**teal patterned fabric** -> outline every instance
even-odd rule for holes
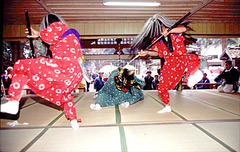
[[[104,86],[98,93],[98,97],[95,103],[95,104],[99,104],[102,107],[118,105],[124,102],[129,102],[130,104],[130,105],[135,103],[144,98],[144,96],[142,90],[143,89],[138,89],[133,86],[134,87],[131,87],[132,94],[130,94],[129,90],[126,92],[121,91],[116,88],[115,83],[113,78],[116,76],[118,76],[119,69],[115,70],[110,74],[110,75]],[[145,85],[143,81],[139,79],[134,75],[135,80],[141,85],[141,88]]]

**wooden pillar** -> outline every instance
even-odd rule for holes
[[[123,52],[121,50],[121,43],[122,39],[118,38],[117,40],[116,38],[117,44],[117,48],[115,48],[116,50],[114,54],[118,52],[119,58],[119,67],[121,67],[121,54],[123,54]]]
[[[222,38],[222,52],[224,52],[227,47],[227,38]]]
[[[13,64],[14,63],[18,60],[23,58],[23,53],[21,45],[21,42],[19,41],[11,41],[11,46],[12,60]]]
[[[227,46],[227,38],[222,38],[222,53],[226,50]],[[224,67],[225,65],[225,60],[224,62],[223,60],[221,65]]]

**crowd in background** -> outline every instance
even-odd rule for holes
[[[219,74],[216,78],[215,76],[214,83],[215,83],[211,88],[210,86],[211,84],[209,78],[207,77],[207,73],[203,73],[202,79],[194,86],[194,89],[212,89],[210,88],[218,89],[219,92],[228,92],[226,93],[238,92],[239,88],[239,71],[235,68],[233,67],[232,62],[233,61],[226,61],[225,64],[225,69],[219,73]],[[146,72],[146,76],[144,78],[145,85],[143,89],[146,90],[157,90],[160,79],[161,73],[160,69],[158,69],[158,75],[154,75],[154,77],[150,74],[152,74],[151,70]]]
[[[230,92],[234,91],[237,92],[239,87],[238,83],[239,73],[232,65],[232,62],[226,61],[225,66],[226,68],[222,71],[220,72],[219,76],[218,76],[214,79],[215,83],[221,83],[219,84],[213,85],[212,89],[213,88],[216,89],[220,86],[221,90],[218,91],[225,92]],[[86,92],[90,92],[90,85],[92,84],[96,92],[98,92],[104,85],[107,79],[108,78],[103,78],[103,71],[100,72],[96,71],[91,72],[88,68],[87,70],[85,79],[86,83]],[[151,71],[147,71],[145,76],[143,78],[145,85],[142,90],[157,90],[161,74],[161,72],[159,68],[157,72],[159,74],[157,75],[151,76],[152,72]],[[11,73],[13,69],[12,67],[9,67],[2,73],[1,78],[1,84],[2,88],[1,97],[4,95],[8,95],[8,89],[11,83],[12,78],[12,74]],[[203,73],[203,76],[201,80],[194,87],[194,89],[210,89],[210,85],[208,85],[210,82],[209,77],[208,79],[207,73]],[[230,84],[230,88],[234,88],[229,90],[229,86]],[[225,86],[225,89],[222,88]]]
[[[90,90],[90,85],[92,84],[94,85],[94,89],[96,90],[97,93],[104,85],[106,80],[104,80],[103,76],[104,72],[100,71],[101,72],[94,71],[92,74],[91,72],[88,68],[87,70],[86,77],[84,77],[86,82],[86,91],[89,92]]]
[[[3,74],[2,72],[1,79],[1,91],[2,89],[1,93],[1,97],[4,95],[8,95],[8,89],[12,81],[12,75],[11,73],[13,69],[13,67],[7,67],[7,68],[4,72]]]

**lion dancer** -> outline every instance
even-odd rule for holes
[[[189,76],[194,74],[198,70],[200,61],[198,56],[194,54],[188,54],[184,43],[185,37],[181,34],[187,31],[187,27],[180,25],[167,32],[168,28],[170,28],[174,23],[158,13],[151,18],[148,21],[145,25],[145,27],[142,32],[133,43],[133,48],[141,49],[138,56],[147,56],[145,55],[154,56],[158,56],[165,59],[162,69],[158,89],[158,91],[163,103],[165,104],[165,108],[157,112],[157,113],[161,114],[159,113],[172,112],[169,100],[169,95],[168,91],[174,89],[181,79],[186,70],[185,81],[187,82]],[[153,39],[160,36],[160,34],[164,36],[159,42],[152,46],[151,51],[146,50],[146,51],[141,50],[146,48],[147,42],[149,43],[153,41]],[[151,37],[151,35],[147,34],[142,34],[145,32],[149,33],[153,30],[153,26],[157,27],[155,25],[159,26],[159,33]],[[144,36],[145,35],[150,36],[150,40]],[[145,39],[144,40],[139,39]]]
[[[18,113],[19,109],[19,102],[21,98],[21,92],[24,86],[28,85],[31,90],[36,94],[45,99],[63,108],[67,119],[71,120],[71,125],[74,130],[77,130],[79,127],[78,122],[81,121],[77,116],[73,99],[71,92],[76,89],[81,82],[83,76],[81,67],[79,61],[82,57],[81,47],[79,37],[79,35],[75,29],[69,29],[64,20],[59,16],[55,14],[50,14],[44,17],[40,27],[40,32],[39,32],[31,28],[32,35],[26,37],[32,38],[36,38],[40,37],[45,43],[47,49],[51,50],[52,54],[52,58],[41,57],[34,59],[25,59],[19,60],[14,64],[13,73],[13,77],[12,82],[9,89],[9,93],[10,97],[2,100],[6,100],[1,102],[1,112],[5,113],[14,114]]]

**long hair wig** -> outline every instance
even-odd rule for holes
[[[60,16],[54,13],[51,13],[49,14],[44,17],[43,17],[42,21],[40,25],[40,31],[47,28],[47,26],[48,26],[54,22],[61,22],[67,25],[65,20]]]
[[[154,16],[150,17],[143,27],[141,32],[132,43],[131,47],[134,51],[138,51],[142,49],[144,50],[145,49],[149,46],[154,39],[160,36],[163,31],[162,28],[162,26],[169,28],[174,25],[175,22],[174,22],[161,14],[155,14]],[[185,27],[185,23],[186,25],[190,22],[185,21],[182,23]]]
[[[61,17],[58,15],[54,13],[50,13],[52,14],[49,14],[44,17],[43,18],[40,25],[40,31],[46,29],[47,27],[48,26],[53,23],[56,22],[61,22],[67,25],[65,20]],[[45,56],[51,58],[52,58],[52,53],[49,49],[49,44],[46,43],[42,41],[43,45],[45,48]]]

